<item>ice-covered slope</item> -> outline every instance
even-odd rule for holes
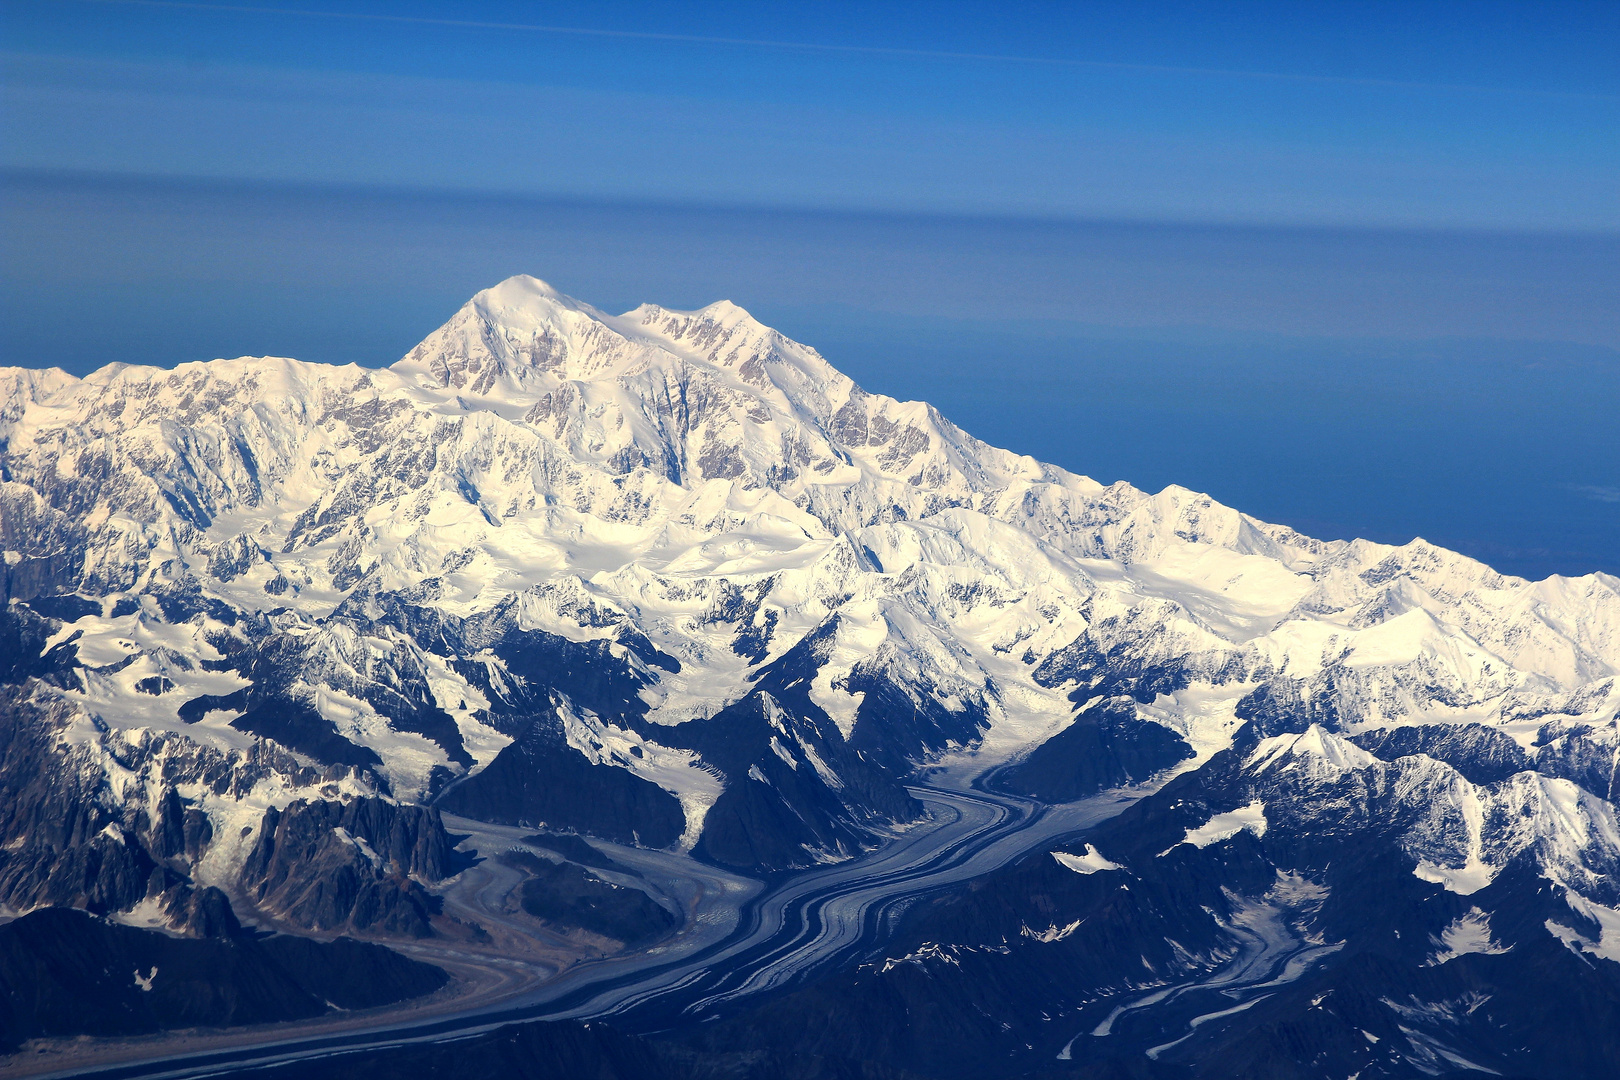
[[[1620,693],[1620,582],[1603,575],[1528,583],[1428,544],[1319,543],[1174,486],[1156,495],[1094,481],[978,442],[925,405],[868,394],[819,356],[723,302],[692,313],[647,306],[613,317],[522,276],[480,293],[401,362],[383,371],[252,357],[160,369],[111,365],[80,381],[56,372],[0,371],[0,537],[3,547],[17,702],[84,769],[104,771],[112,806],[154,805],[171,788],[225,837],[293,798],[372,793],[502,821],[550,824],[687,849],[729,865],[786,865],[847,855],[917,810],[899,782],[916,763],[973,752],[986,764],[1021,759],[1006,782],[1075,793],[1216,753],[1246,720],[1270,737],[1317,725],[1347,735],[1418,724],[1500,736],[1524,766],[1611,799]],[[216,842],[197,873],[229,877],[252,841]]]

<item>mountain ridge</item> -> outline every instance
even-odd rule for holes
[[[1620,580],[1603,574],[1525,582],[1433,545],[1314,540],[1173,485],[1156,494],[1099,482],[977,441],[927,405],[867,393],[826,361],[725,301],[688,313],[647,305],[613,316],[521,276],[479,293],[400,362],[385,370],[250,357],[151,369],[112,364],[81,380],[50,371],[0,370],[0,506],[9,619],[49,627],[44,646],[71,649],[70,668],[43,692],[62,704],[59,742],[144,779],[143,806],[176,789],[226,837],[298,798],[368,797],[479,806],[493,820],[651,836],[697,851],[711,825],[773,866],[849,857],[916,813],[899,784],[916,766],[973,756],[985,767],[1027,756],[1093,709],[1115,701],[1100,775],[1126,780],[1209,761],[1248,722],[1274,734],[1307,719],[1351,734],[1410,724],[1482,724],[1513,740],[1526,760],[1610,799],[1620,705]],[[201,882],[231,886],[247,850],[222,839],[191,868]]]

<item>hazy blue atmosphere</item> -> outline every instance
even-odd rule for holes
[[[4,4],[2,362],[87,372],[109,361],[163,364],[248,353],[380,365],[396,359],[479,288],[524,271],[614,312],[647,300],[685,308],[728,297],[826,356],[874,391],[931,401],[977,436],[1108,481],[1195,487],[1255,515],[1326,537],[1428,538],[1522,575],[1620,570],[1620,64],[1620,5],[1102,5],[817,7],[509,4],[321,5],[319,14],[138,3]]]

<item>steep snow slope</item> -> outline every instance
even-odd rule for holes
[[[685,849],[730,865],[792,865],[845,856],[918,812],[899,781],[918,763],[962,753],[1106,785],[1216,753],[1249,721],[1266,737],[1319,727],[1345,735],[1418,725],[1485,733],[1543,786],[1541,799],[1612,798],[1620,705],[1620,581],[1604,575],[1526,583],[1434,546],[1314,541],[1173,486],[1155,495],[1094,481],[978,442],[925,405],[868,394],[819,356],[724,302],[691,313],[646,306],[612,317],[523,276],[480,293],[399,363],[384,371],[251,357],[159,369],[111,365],[80,381],[57,372],[0,371],[0,528],[15,666],[16,700],[82,768],[105,773],[108,804],[129,815],[173,791],[232,838],[293,798],[375,794],[507,822],[541,823]],[[199,880],[229,879],[252,839],[233,840],[196,863]],[[1463,757],[1481,750],[1466,737],[1446,744]]]

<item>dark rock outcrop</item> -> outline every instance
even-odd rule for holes
[[[381,946],[344,939],[323,944],[286,936],[189,939],[111,923],[79,911],[44,908],[0,927],[0,1046],[12,1050],[22,1041],[34,1037],[139,1035],[179,1027],[240,1025],[320,1016],[333,1006],[344,1010],[373,1007],[429,993],[444,985],[448,978],[442,969],[403,957]]]
[[[183,882],[183,878],[169,871],[146,847],[139,836],[100,801],[100,777],[82,754],[57,747],[52,734],[66,719],[68,708],[61,703],[37,704],[26,695],[26,687],[0,685],[0,903],[20,911],[40,906],[81,906],[97,912],[128,910],[152,892],[161,893]]]
[[[453,846],[436,809],[392,803],[376,797],[347,801],[295,802],[283,810],[267,810],[255,844],[238,878],[243,891],[264,909],[296,925],[322,931],[347,930],[426,937],[436,902],[421,884],[435,882],[453,873]]]
[[[628,770],[591,761],[566,744],[556,723],[537,723],[502,750],[484,770],[446,791],[436,805],[452,813],[496,823],[579,830],[615,841],[662,848],[676,842],[684,828],[684,814],[677,797]]]
[[[573,863],[555,863],[519,849],[501,856],[508,864],[522,868],[529,876],[521,887],[520,902],[524,912],[564,928],[579,928],[635,946],[645,945],[675,930],[680,924],[680,916],[660,905],[642,890],[608,881]]]
[[[1380,758],[1392,761],[1399,757],[1422,753],[1449,764],[1471,782],[1477,784],[1494,783],[1536,766],[1529,756],[1512,738],[1499,730],[1475,723],[1422,725],[1378,729],[1353,737],[1350,741]]]
[[[1079,714],[1072,724],[1043,743],[1022,760],[995,773],[992,783],[1000,790],[1056,803],[1079,799],[1118,785],[1140,781],[1193,755],[1193,749],[1176,733],[1158,724],[1138,719],[1129,698],[1107,700]]]
[[[859,715],[849,740],[809,694],[810,684],[826,658],[835,627],[831,619],[756,674],[750,694],[707,719],[659,731],[660,741],[693,749],[726,776],[726,788],[708,812],[694,855],[726,867],[776,869],[808,865],[823,852],[854,854],[872,843],[871,827],[918,819],[923,808],[905,789],[902,778],[912,770],[903,753],[881,756],[858,749],[862,720],[874,727],[893,718],[878,716],[879,706]],[[923,734],[933,723],[918,712],[909,728],[923,749],[936,748]],[[916,714],[912,701],[887,695],[880,702],[896,711]]]
[[[47,649],[46,644],[61,622],[50,619],[23,605],[8,603],[0,606],[0,684],[20,684],[30,678],[39,678],[58,686],[71,685],[72,671],[77,659],[73,637]]]
[[[522,843],[552,852],[578,865],[639,877],[636,872],[604,854],[577,834],[536,833],[522,838]]]

